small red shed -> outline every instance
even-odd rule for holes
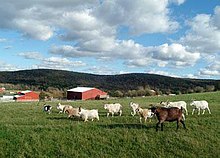
[[[71,89],[67,91],[67,99],[70,100],[86,100],[103,99],[107,99],[108,96],[107,93],[96,88],[84,87],[78,87]]]
[[[25,91],[18,92],[18,94],[14,96],[14,100],[19,101],[39,101],[39,94],[35,92],[27,90]]]

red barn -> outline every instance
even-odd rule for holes
[[[3,87],[0,88],[0,93],[5,91],[5,88]]]
[[[107,93],[100,90],[96,88],[82,87],[77,87],[72,89],[71,89],[67,91],[67,99],[70,100],[87,100],[102,99],[106,99],[108,97]]]
[[[14,100],[19,101],[39,101],[39,94],[35,92],[26,90],[27,91],[24,91],[18,92],[18,94],[14,96]]]

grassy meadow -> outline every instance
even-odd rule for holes
[[[139,157],[176,158],[184,157],[191,158],[206,157],[215,158],[220,157],[220,92],[212,92],[210,93],[203,93],[173,96],[125,98],[111,100],[60,102],[63,104],[68,104],[77,107],[81,106],[88,109],[99,108],[100,120],[86,122],[76,119],[67,119],[67,114],[59,114],[56,108],[57,102],[47,102],[54,107],[51,114],[44,113],[42,109],[44,102],[36,103],[37,102],[29,103],[0,103],[0,157],[3,158],[7,157],[16,158],[32,157],[36,158],[57,157],[92,157],[96,158],[119,157],[126,158]],[[151,122],[140,124],[138,116],[131,117],[129,103],[131,101],[139,104],[143,107],[149,107],[149,104],[167,100],[172,101],[185,100],[188,104],[192,98],[199,100],[204,99],[208,101],[210,109],[212,113],[210,116],[207,111],[204,115],[197,116],[197,112],[191,116],[192,108],[188,105],[189,114],[186,118],[186,124],[187,130],[184,130],[181,124],[179,130],[176,132],[176,123],[165,122],[164,127],[164,131],[160,131],[156,132],[155,127],[157,121],[154,117]],[[106,117],[106,112],[103,106],[106,103],[113,103],[118,102],[123,105],[123,112],[122,116]]]

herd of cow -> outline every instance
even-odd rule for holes
[[[158,122],[156,125],[156,130],[158,131],[159,126],[161,127],[161,131],[163,131],[163,123],[166,121],[173,122],[171,121],[176,121],[177,123],[177,131],[179,127],[179,123],[182,123],[183,126],[186,130],[185,122],[184,124],[185,118],[184,112],[188,116],[187,105],[185,101],[181,101],[171,102],[165,101],[167,102],[162,102],[156,105],[151,104],[149,108],[144,109],[140,107],[137,103],[130,102],[129,106],[131,107],[131,115],[134,116],[137,114],[140,116],[140,123],[142,123],[142,118],[146,122],[147,119],[156,116],[158,120]],[[77,108],[73,108],[72,106],[68,105],[62,105],[59,103],[57,104],[57,108],[59,111],[59,113],[64,113],[68,114],[68,118],[73,117],[75,117],[80,118],[86,122],[86,121],[91,120],[93,121],[95,119],[99,120],[99,114],[97,109],[88,110],[81,107]],[[203,114],[204,114],[206,109],[208,110],[209,114],[211,114],[211,112],[208,105],[208,102],[204,100],[200,100],[202,101],[193,101],[189,104],[193,107],[192,114],[193,115],[195,110],[198,110],[198,115],[200,115],[200,111],[203,110]],[[107,116],[108,118],[110,113],[112,117],[113,117],[115,113],[119,114],[121,117],[122,113],[122,105],[119,103],[114,103],[110,104],[105,104],[103,109],[107,110]],[[50,115],[52,107],[53,106],[46,104],[45,104],[43,108],[45,112],[49,113]]]

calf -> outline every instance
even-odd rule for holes
[[[111,113],[113,118],[114,114],[115,113],[119,113],[120,117],[122,114],[122,105],[118,103],[113,103],[115,104],[106,104],[104,105],[104,109],[108,110],[107,115],[108,118],[109,114],[110,113]]]
[[[98,110],[96,109],[90,110],[86,110],[80,107],[79,108],[79,113],[78,113],[80,116],[84,121],[85,122],[89,120],[87,119],[91,119],[92,121],[96,118],[98,121],[99,119]]]
[[[193,101],[189,104],[194,107],[192,113],[193,116],[195,110],[198,109],[198,115],[200,115],[200,111],[202,108],[203,112],[202,114],[206,113],[205,112],[205,109],[207,109],[210,115],[211,113],[211,112],[208,105],[208,102],[204,100],[200,100],[202,101]]]
[[[44,111],[45,112],[46,112],[50,114],[51,112],[52,106],[45,104],[44,105],[43,109]]]
[[[161,126],[161,131],[163,131],[163,124],[165,121],[174,122],[172,121],[177,121],[177,131],[179,127],[179,122],[181,122],[182,123],[184,128],[186,129],[185,123],[184,122],[184,118],[182,114],[183,114],[182,112],[182,108],[180,109],[176,107],[164,108],[166,107],[152,107],[150,108],[153,113],[157,116],[158,122],[156,125],[156,131],[158,131],[158,128],[160,124]]]
[[[144,118],[146,124],[147,117],[148,118],[152,118],[153,116],[153,112],[152,114],[151,109],[143,109],[140,107],[139,106],[136,110],[140,117],[140,123],[142,123],[142,118]]]
[[[130,104],[129,104],[132,110],[131,114],[132,116],[136,115],[136,110],[137,110],[139,106],[140,105],[136,103],[130,102]]]

